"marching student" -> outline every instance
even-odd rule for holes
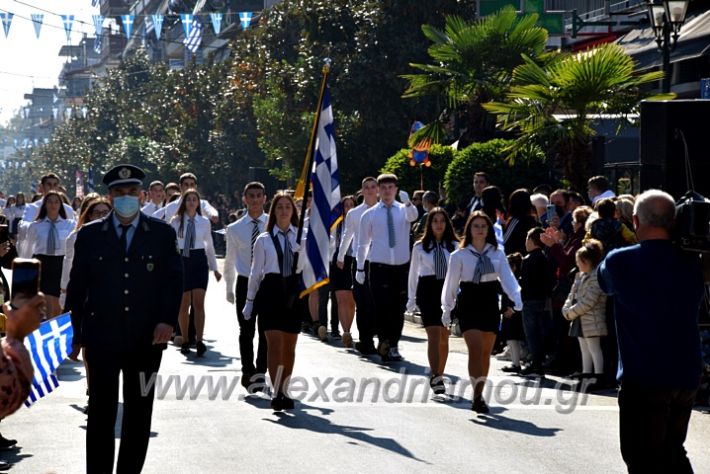
[[[208,219],[201,215],[200,194],[194,189],[190,189],[183,192],[179,207],[171,220],[171,225],[176,231],[183,264],[183,292],[178,321],[182,336],[188,334],[189,310],[191,304],[194,310],[196,337],[196,351],[199,358],[206,352],[206,347],[202,341],[203,337],[205,318],[204,300],[209,278],[209,271],[213,272],[218,283],[222,276],[218,270],[211,232],[211,225]],[[190,353],[190,341],[185,339],[181,346],[181,353],[185,355]]]
[[[418,212],[405,191],[398,192],[402,203],[395,201],[397,190],[397,177],[393,174],[381,174],[377,179],[380,198],[380,202],[363,213],[359,226],[356,281],[363,285],[365,281],[365,262],[369,259],[370,287],[374,303],[378,338],[378,352],[384,362],[403,360],[397,348],[403,328],[407,299],[408,264],[410,257],[409,240],[411,225],[418,217]]]
[[[159,209],[153,215],[153,217],[161,218],[160,215],[162,214],[162,219],[169,223],[171,222],[173,217],[176,213],[181,202],[181,198],[166,204],[165,209]],[[180,176],[179,182],[180,192],[184,193],[188,190],[197,189],[197,179],[195,175],[191,173],[185,173]],[[201,214],[206,217],[212,222],[215,223],[219,221],[218,211],[204,199],[200,199]]]
[[[15,204],[8,210],[6,210],[6,215],[8,219],[10,227],[10,235],[14,237],[17,235],[18,231],[19,223],[22,219],[26,206],[26,199],[24,193],[18,192],[15,198]]]
[[[298,298],[299,289],[297,271],[292,264],[300,247],[296,242],[297,236],[298,216],[293,198],[286,194],[277,193],[272,200],[265,232],[256,239],[249,277],[246,302],[242,312],[247,321],[257,311],[267,339],[267,365],[273,388],[272,408],[277,411],[294,408],[294,402],[287,394],[288,387],[295,360],[295,347],[300,330],[303,301]]]
[[[25,206],[25,211],[23,215],[23,220],[29,224],[35,220],[43,203],[44,197],[47,196],[50,191],[55,191],[59,193],[61,189],[60,181],[57,175],[53,173],[49,173],[41,177],[39,190],[42,192],[43,197]],[[64,203],[60,193],[59,195],[66,214],[66,218],[73,221],[75,217],[73,208],[69,205]]]
[[[251,382],[264,382],[267,366],[267,347],[263,324],[259,319],[258,326],[258,344],[256,362],[254,358],[254,337],[257,327],[258,312],[254,310],[249,320],[245,320],[242,310],[246,303],[247,292],[254,245],[259,235],[265,231],[269,215],[264,212],[266,197],[264,184],[258,182],[250,182],[244,187],[243,200],[247,208],[247,213],[234,223],[228,226],[226,232],[226,252],[224,264],[224,277],[227,289],[226,297],[228,302],[235,304],[239,327],[239,346],[242,374],[241,385],[250,392],[255,391],[259,385]]]
[[[441,298],[442,308],[442,323],[448,327],[451,323],[451,312],[458,303],[457,312],[462,333],[469,352],[468,372],[473,384],[473,397],[472,410],[478,413],[487,413],[489,409],[482,396],[484,385],[489,371],[490,357],[500,322],[499,291],[500,286],[514,304],[514,310],[522,310],[520,287],[503,251],[499,249],[492,221],[484,212],[475,211],[469,217],[465,226],[463,239],[459,248],[451,254]]]
[[[414,244],[409,273],[408,296],[407,308],[411,313],[419,306],[424,327],[427,333],[428,347],[427,352],[431,372],[430,386],[435,394],[445,394],[443,376],[448,355],[448,328],[442,324],[441,296],[446,275],[449,258],[459,240],[455,233],[451,220],[443,208],[436,207],[428,211],[422,238]]]
[[[61,310],[59,303],[59,298],[61,294],[60,285],[65,248],[65,243],[74,226],[74,221],[68,218],[60,194],[56,191],[50,191],[45,194],[36,219],[28,227],[26,240],[21,257],[25,258],[34,257],[42,262],[42,275],[40,281],[40,289],[45,294],[47,303],[47,317],[53,317],[59,315]]]
[[[352,243],[345,248],[345,255],[343,261],[347,258],[350,265],[338,266],[338,260],[341,245],[345,231],[345,220],[347,216],[356,206],[356,201],[354,196],[349,195],[344,197],[341,201],[343,212],[343,220],[339,223],[331,236],[332,251],[330,270],[330,283],[336,299],[337,305],[338,320],[343,329],[342,341],[344,346],[348,348],[352,347],[353,338],[350,333],[355,313],[355,303],[352,290],[353,282],[351,268],[353,257],[353,247]],[[334,329],[337,330],[337,323]]]
[[[149,201],[141,208],[141,212],[149,216],[153,216],[153,214],[163,207],[165,202],[165,194],[163,182],[157,180],[150,183],[148,193],[149,197]]]
[[[348,256],[348,250],[352,245],[353,253],[357,253],[358,243],[359,222],[364,212],[378,203],[378,187],[376,177],[367,177],[362,180],[361,191],[363,202],[348,212],[345,217],[343,235],[340,243],[336,260],[336,265],[340,268],[350,272],[353,280],[353,295],[356,306],[356,320],[359,336],[359,342],[355,344],[355,349],[364,355],[371,355],[377,353],[373,340],[375,334],[374,305],[369,287],[369,263],[366,255],[364,268],[365,272],[363,284],[357,282],[354,277],[357,268],[355,256]]]

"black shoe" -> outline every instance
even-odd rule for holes
[[[377,351],[372,343],[357,342],[356,344],[355,342],[355,349],[363,355],[372,355],[377,354]]]
[[[431,375],[429,383],[431,388],[435,395],[445,395],[446,391],[445,385],[443,380],[443,376],[439,375]]]
[[[263,392],[266,387],[266,379],[265,374],[261,373],[257,373],[251,377],[252,382],[250,392],[251,393]]]
[[[388,341],[386,340],[380,340],[377,347],[377,351],[382,358],[388,357],[389,353],[390,346]]]
[[[472,407],[471,409],[477,413],[482,414],[486,414],[490,411],[482,396],[479,396],[473,400]]]
[[[196,352],[198,357],[202,357],[205,353],[207,349],[203,342],[201,341],[197,341],[196,344]]]
[[[527,376],[540,378],[544,378],[544,370],[541,369],[543,368],[536,367],[532,365],[529,365],[520,371],[519,374],[523,376]]]
[[[330,334],[330,338],[332,338],[334,340],[341,340],[342,338],[340,332],[336,331],[331,331]]]
[[[243,387],[249,392],[249,389],[252,383],[250,378],[254,375],[252,373],[243,371],[240,382]]]
[[[180,352],[184,355],[188,355],[190,352],[190,344],[189,342],[185,342],[181,345],[181,349]]]
[[[512,365],[511,363],[511,365],[503,367],[501,370],[504,372],[509,373],[520,373],[521,371],[521,367],[517,365]]]
[[[286,395],[282,393],[282,406],[284,410],[287,410],[294,409],[295,405],[294,400]]]
[[[275,411],[282,411],[284,408],[284,400],[283,395],[280,393],[274,396],[271,401],[271,408]]]
[[[16,445],[17,441],[17,440],[12,439],[8,439],[3,436],[0,433],[0,449],[7,449],[12,448]]]
[[[7,461],[1,460],[0,461],[0,470],[7,470],[12,467],[12,464],[8,463]]]

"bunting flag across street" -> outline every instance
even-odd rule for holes
[[[330,236],[331,228],[336,225],[342,214],[339,178],[334,129],[334,121],[329,89],[326,85],[322,101],[314,152],[314,159],[311,178],[313,196],[306,237],[306,258],[302,277],[304,288],[301,297],[329,282],[329,262]]]
[[[58,382],[55,371],[71,351],[73,335],[70,313],[66,313],[57,317],[44,322],[26,338],[25,345],[30,355],[34,371],[34,376],[29,396],[25,403],[28,407],[58,387]]]

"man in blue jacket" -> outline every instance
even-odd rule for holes
[[[633,221],[640,244],[610,252],[598,269],[598,281],[603,291],[612,296],[620,356],[617,377],[621,384],[618,401],[620,416],[620,444],[622,456],[630,473],[654,473],[658,472],[691,473],[692,469],[683,446],[702,368],[698,316],[704,290],[701,261],[698,255],[684,252],[671,242],[670,235],[675,223],[675,202],[665,191],[649,190],[640,195],[635,204]]]

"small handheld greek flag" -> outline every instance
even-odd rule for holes
[[[28,407],[58,387],[58,382],[55,372],[58,367],[71,351],[73,335],[70,313],[66,313],[57,317],[44,322],[26,338],[25,344],[30,354],[34,371],[34,375],[29,396],[24,404]]]

